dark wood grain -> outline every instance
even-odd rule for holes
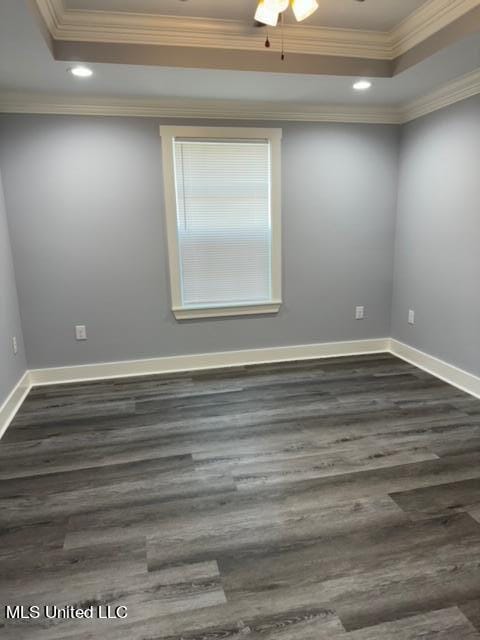
[[[425,637],[440,640],[480,640],[480,401],[385,353],[360,356],[40,387],[33,388],[0,444],[0,635],[7,640],[321,640],[412,640]],[[5,620],[3,605],[128,605],[126,620]]]

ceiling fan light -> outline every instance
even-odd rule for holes
[[[265,7],[274,11],[281,13],[289,8],[290,0],[263,0]]]
[[[317,0],[291,0],[292,9],[294,13],[296,19],[299,23],[304,20],[313,14],[319,7]]]
[[[255,21],[274,27],[277,25],[279,13],[277,9],[274,9],[268,6],[264,0],[261,0],[258,5],[255,15]]]

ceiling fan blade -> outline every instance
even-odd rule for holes
[[[256,21],[260,22],[266,25],[274,27],[276,26],[278,22],[279,12],[275,9],[265,4],[265,0],[260,0],[254,17]]]

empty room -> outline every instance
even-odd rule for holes
[[[0,0],[0,639],[17,640],[480,640],[480,0]]]

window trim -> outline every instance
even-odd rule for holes
[[[172,312],[177,320],[278,313],[282,303],[281,250],[281,150],[282,128],[221,127],[162,126],[160,128],[160,135],[162,139],[162,149],[168,258],[169,265]],[[271,281],[272,299],[264,303],[217,305],[186,306],[182,304],[180,265],[177,229],[177,220],[174,163],[174,141],[176,137],[220,139],[261,139],[269,141],[271,152],[271,222],[272,226],[271,249]]]

